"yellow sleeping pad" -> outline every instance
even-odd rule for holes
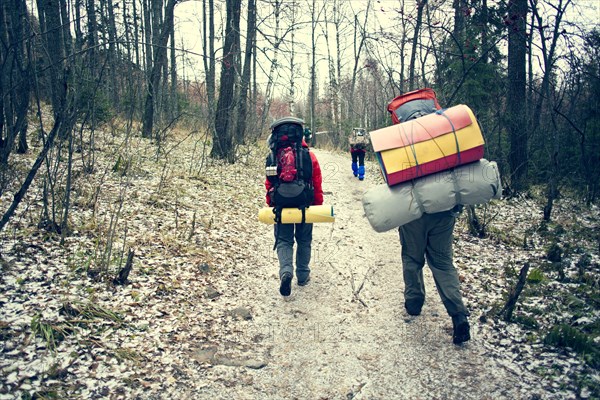
[[[335,217],[332,205],[313,205],[305,210],[305,223],[331,223],[335,221]],[[302,221],[302,210],[295,208],[283,208],[281,214],[282,224],[301,223]],[[275,215],[272,207],[265,207],[260,209],[258,215],[259,221],[266,224],[275,224]]]

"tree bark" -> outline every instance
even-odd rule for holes
[[[215,71],[216,67],[215,60],[215,50],[214,45],[215,37],[214,14],[214,0],[208,0],[208,10],[207,7],[207,0],[203,0],[203,33],[202,33],[204,57],[203,58],[203,63],[205,72],[206,90],[208,106],[208,120],[213,121],[215,102]]]
[[[110,90],[109,95],[114,107],[118,110],[120,109],[119,105],[120,93],[119,88],[121,87],[120,80],[119,66],[117,50],[117,37],[113,1],[111,0],[106,0],[106,5],[108,17],[107,25],[109,43],[108,44],[108,61],[109,71]]]
[[[121,285],[125,285],[128,281],[128,277],[132,268],[133,265],[134,251],[130,249],[128,253],[127,260],[125,265],[119,272],[117,276],[113,281],[114,284]]]
[[[81,51],[83,47],[84,39],[82,27],[82,11],[81,13],[82,5],[82,0],[75,0],[74,6],[75,16],[75,51],[77,52]]]
[[[66,98],[66,86],[62,74],[65,61],[65,54],[62,25],[60,11],[60,0],[38,0],[38,12],[40,19],[45,21],[45,28],[43,37],[45,46],[49,57],[48,62],[51,92],[52,106],[55,117],[64,111]]]
[[[244,64],[240,84],[240,102],[237,117],[238,119],[236,133],[236,143],[243,143],[246,136],[247,113],[248,107],[248,90],[250,82],[251,68],[256,30],[256,0],[248,0],[247,33],[246,38]]]
[[[417,2],[417,15],[415,23],[415,30],[414,35],[412,41],[412,46],[410,62],[409,69],[409,90],[413,90],[416,89],[415,74],[415,63],[417,51],[418,40],[420,36],[420,31],[422,23],[423,15],[423,10],[427,3],[427,0],[421,0]],[[455,2],[459,2],[461,0],[455,0]]]
[[[132,10],[133,32],[133,44],[134,46],[133,50],[135,54],[135,66],[141,67],[140,59],[139,38],[139,25],[138,21],[139,19],[137,9],[137,0],[132,0]]]
[[[526,107],[525,101],[526,89],[526,36],[527,0],[509,0],[508,7],[508,14],[506,22],[508,26],[508,83],[507,106],[507,126],[510,138],[510,154],[509,159],[512,177],[511,182],[513,191],[520,192],[526,188],[527,170],[527,132],[525,122],[527,121],[525,113]]]
[[[145,47],[145,59],[144,68],[146,73],[147,81],[150,82],[151,77],[153,54],[153,43],[152,20],[150,0],[142,0],[143,14],[143,25],[142,30],[144,35]]]
[[[15,141],[18,136],[18,153],[24,153],[28,149],[26,134],[28,124],[27,117],[31,89],[30,85],[31,67],[30,46],[26,40],[29,36],[29,20],[25,4],[22,0],[11,0],[0,5],[0,43],[2,43],[0,54],[0,164],[7,165],[9,156],[13,149]]]
[[[330,110],[332,122],[331,130],[334,132],[330,135],[334,145],[336,145],[339,138],[340,133],[338,129],[339,125],[339,117],[337,114],[337,101],[338,87],[339,83],[336,78],[336,74],[331,49],[328,30],[330,22],[326,8],[325,7],[324,19],[324,23],[322,26],[322,33],[325,40],[327,52],[327,58],[329,81],[328,93]],[[335,13],[336,2],[335,0],[333,2],[334,11]]]
[[[310,72],[311,76],[310,79],[311,83],[310,96],[310,129],[312,133],[311,143],[316,148],[318,140],[315,129],[316,98],[317,96],[316,73],[317,41],[316,30],[319,14],[316,13],[317,8],[317,4],[316,0],[313,0],[311,10],[311,68]]]
[[[52,147],[57,134],[61,130],[62,120],[62,115],[58,115],[53,127],[46,141],[42,150],[33,165],[20,189],[14,196],[11,205],[0,220],[0,232],[8,222],[14,213],[16,209],[24,197],[33,180],[44,160],[48,152]]]
[[[521,268],[518,280],[515,286],[511,291],[508,298],[507,302],[503,308],[500,313],[506,321],[510,322],[519,297],[525,285],[528,273],[530,267],[529,263],[525,263],[525,265]]]
[[[454,25],[453,34],[456,40],[460,43],[464,43],[465,35],[465,18],[466,0],[454,0],[453,4],[454,12]]]
[[[88,54],[90,69],[92,77],[95,77],[95,70],[97,62],[96,57],[96,50],[98,43],[98,28],[96,12],[95,4],[95,0],[87,0],[87,40],[89,49]]]
[[[216,111],[213,139],[213,146],[211,150],[211,157],[218,159],[225,159],[232,164],[235,159],[233,137],[233,122],[231,116],[235,105],[234,100],[234,90],[236,57],[239,57],[240,47],[239,28],[241,8],[241,0],[226,0],[226,11],[227,17],[225,37],[221,70],[221,74],[219,94]]]
[[[174,8],[177,0],[168,0],[165,12],[164,23],[160,29],[160,34],[154,55],[150,77],[148,90],[145,103],[142,132],[142,136],[146,138],[151,138],[153,133],[154,113],[154,100],[157,95],[160,88],[161,71],[167,58],[167,48],[166,48],[173,19]]]
[[[359,69],[361,53],[366,41],[366,27],[368,19],[371,0],[368,1],[366,9],[364,21],[362,26],[359,26],[358,21],[358,16],[355,15],[354,20],[354,27],[353,34],[354,38],[353,45],[353,67],[351,79],[349,102],[349,113],[351,121],[353,121],[353,126],[356,121],[354,108],[355,104],[354,98],[355,96],[356,82]]]
[[[176,46],[174,24],[171,24],[170,35],[170,61],[171,59],[170,68],[170,76],[171,92],[169,105],[170,117],[172,120],[176,118],[178,111],[178,98],[177,87],[178,83],[177,78]]]
[[[71,199],[72,180],[73,162],[73,132],[69,129],[68,136],[68,153],[67,170],[67,174],[65,186],[65,190],[63,206],[63,216],[60,227],[61,237],[61,245],[64,244],[65,237],[67,236],[69,230],[68,225],[69,214]]]
[[[547,46],[546,42],[547,35],[546,30],[546,26],[536,7],[532,8],[532,13],[537,22],[537,28],[541,39],[542,55],[544,66],[544,70],[541,87],[541,92],[533,114],[534,121],[531,128],[534,129],[539,126],[543,103],[549,96],[549,88],[555,62],[555,56],[556,50],[561,33],[561,22],[566,8],[570,4],[570,0],[566,0],[563,4],[563,0],[559,0],[558,4],[556,8],[557,13],[554,19],[554,25],[552,29],[552,34],[550,47]]]
[[[291,35],[291,44],[289,60],[290,72],[290,80],[288,96],[287,100],[289,109],[289,115],[295,115],[295,52],[296,45],[295,40],[295,30],[292,30]],[[291,3],[292,11],[292,18],[291,25],[294,26],[296,21],[295,16],[296,18],[296,3]]]

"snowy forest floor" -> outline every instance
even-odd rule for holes
[[[53,398],[165,399],[176,398],[213,399],[560,399],[600,398],[599,354],[600,308],[599,210],[565,198],[558,200],[552,224],[541,224],[541,203],[534,196],[498,201],[477,211],[487,225],[488,237],[481,240],[469,234],[465,215],[460,216],[455,233],[454,252],[465,301],[471,312],[472,340],[461,347],[451,344],[452,326],[426,267],[427,301],[420,317],[405,314],[398,231],[375,233],[364,216],[360,199],[367,188],[382,183],[376,164],[368,162],[365,182],[351,176],[349,155],[315,149],[323,172],[325,203],[335,206],[336,223],[314,225],[311,284],[299,288],[294,281],[290,298],[281,298],[272,227],[257,222],[257,210],[264,205],[264,146],[247,146],[236,165],[221,164],[204,157],[204,141],[192,136],[171,140],[158,157],[155,145],[141,139],[109,135],[97,144],[97,165],[93,175],[75,169],[69,232],[61,246],[61,236],[37,227],[43,210],[41,184],[35,184],[9,225],[0,234],[0,399]],[[496,316],[526,261],[532,267],[511,324]],[[111,283],[133,249],[133,267],[126,286]],[[3,213],[14,192],[6,191],[0,201]],[[17,168],[27,169],[33,156],[19,158]]]

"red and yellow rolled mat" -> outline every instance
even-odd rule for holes
[[[470,108],[465,105],[459,105],[430,114],[402,123],[370,132],[371,141],[385,179],[389,186],[479,160],[483,157],[484,145],[484,140],[476,118]]]
[[[331,223],[335,221],[335,217],[332,205],[319,205],[317,206],[311,206],[305,209],[305,223]],[[282,224],[298,223],[302,223],[302,211],[297,208],[283,208],[281,214]],[[275,215],[272,207],[265,207],[259,210],[258,217],[259,221],[266,224],[275,224]]]

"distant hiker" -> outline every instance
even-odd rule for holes
[[[280,266],[279,274],[280,278],[280,294],[288,297],[291,293],[291,284],[293,276],[293,254],[294,238],[297,244],[296,255],[296,274],[298,286],[305,286],[310,280],[310,266],[313,223],[281,224],[281,209],[286,208],[298,208],[304,211],[309,205],[323,205],[322,177],[319,164],[314,153],[310,152],[304,139],[303,120],[292,117],[287,117],[275,121],[271,126],[271,135],[268,141],[271,151],[267,157],[266,164],[267,177],[265,183],[267,192],[266,199],[268,205],[274,207],[275,221],[274,231],[275,235],[275,246]]]
[[[350,150],[352,162],[351,166],[352,166],[353,175],[359,178],[359,180],[364,180],[365,170],[364,162],[368,141],[366,130],[363,128],[353,128],[353,130],[349,137]]]
[[[304,139],[307,144],[310,144],[311,142],[312,137],[312,133],[309,127],[305,127],[304,130]]]

